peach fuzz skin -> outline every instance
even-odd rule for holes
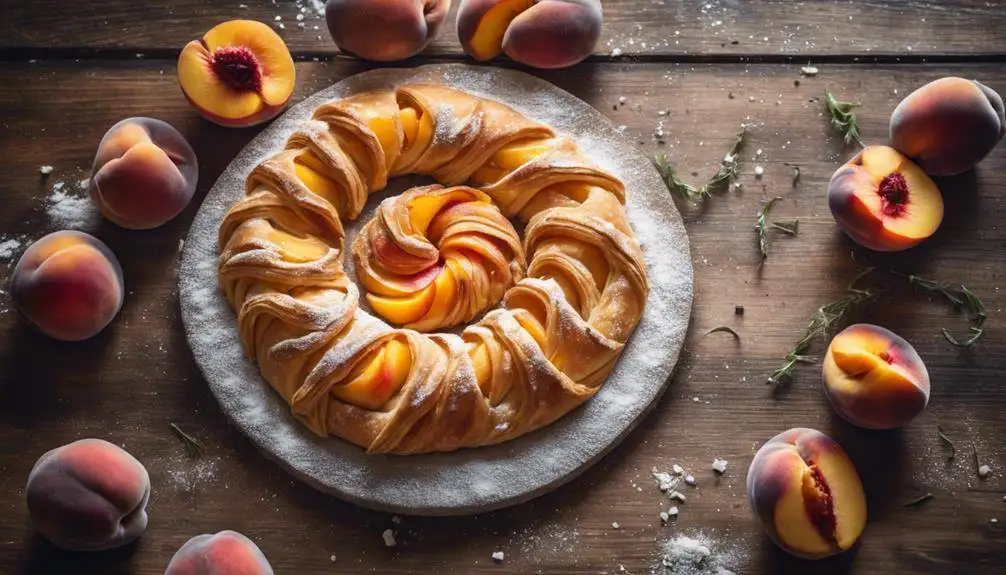
[[[943,198],[935,182],[916,165],[896,150],[886,146],[868,146],[834,173],[828,187],[829,206],[837,223],[856,243],[875,251],[902,251],[917,245],[934,234],[942,222],[944,211]]]
[[[242,534],[228,530],[213,534],[201,534],[190,539],[174,554],[163,575],[273,575],[274,571],[265,556],[256,544]]]
[[[865,528],[867,513],[865,495],[858,473],[843,449],[829,437],[818,431],[805,428],[794,428],[775,436],[763,445],[755,455],[747,474],[747,489],[750,504],[769,537],[788,553],[808,559],[819,559],[850,549],[856,542]]]
[[[158,227],[177,216],[191,202],[198,180],[198,163],[195,153],[181,134],[169,124],[155,119],[138,117],[123,120],[114,125],[104,136],[98,147],[92,170],[90,194],[104,216],[119,226],[129,229],[149,229]]]
[[[233,20],[219,24],[206,33],[202,39],[190,42],[181,52],[178,63],[179,83],[187,99],[200,114],[210,121],[226,127],[247,127],[268,121],[280,113],[291,98],[295,85],[295,69],[292,57],[284,42],[275,31],[261,22],[245,20]]]
[[[872,324],[856,324],[847,328],[835,336],[828,348],[823,364],[824,385],[827,397],[838,414],[852,424],[869,429],[889,429],[906,424],[922,412],[927,405],[930,393],[930,381],[927,369],[917,352],[907,341],[887,329]]]
[[[90,338],[104,329],[114,318],[122,306],[124,294],[121,267],[115,256],[104,243],[85,233],[73,231],[60,231],[46,236],[32,244],[24,253],[13,270],[10,289],[13,303],[22,317],[44,334],[61,341],[78,341]]]
[[[1000,95],[980,82],[954,77],[946,77],[927,84],[908,95],[894,110],[890,124],[890,137],[893,146],[911,158],[930,175],[937,176],[960,174],[971,169],[989,154],[1006,135],[1006,108]]]
[[[148,521],[145,509],[150,493],[149,477],[143,465],[121,448],[100,439],[84,439],[49,451],[40,458],[30,473],[25,491],[30,517],[35,528],[54,545],[68,550],[95,551],[124,546],[139,537],[145,529]]]
[[[547,69],[568,67],[581,61],[591,54],[600,36],[603,17],[602,6],[600,0],[461,0],[457,23],[458,36],[465,51],[478,61],[491,60],[504,52],[513,60],[534,67]]]
[[[406,59],[419,53],[437,36],[451,7],[451,0],[327,0],[325,13],[328,28],[333,40],[340,49],[364,59],[375,61],[392,61]]]

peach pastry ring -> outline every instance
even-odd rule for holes
[[[260,163],[247,178],[246,195],[229,210],[219,229],[219,280],[228,301],[237,312],[241,343],[268,383],[287,401],[297,419],[319,436],[336,435],[376,453],[413,454],[495,444],[546,426],[586,401],[601,388],[642,314],[649,288],[641,249],[628,223],[623,182],[595,166],[571,140],[497,102],[438,85],[409,85],[395,90],[368,92],[325,103],[289,139],[285,149]],[[394,328],[364,310],[359,290],[344,270],[345,233],[342,222],[359,217],[370,193],[382,190],[390,177],[406,174],[432,175],[440,184],[415,188],[381,203],[376,217],[365,225],[351,246],[356,272],[373,313],[402,328]],[[458,333],[431,333],[475,320]],[[524,226],[522,240],[511,220]]]

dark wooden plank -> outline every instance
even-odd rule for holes
[[[1006,13],[997,3],[984,0],[892,0],[884,2],[836,2],[832,0],[707,0],[604,0],[605,28],[596,52],[608,56],[614,51],[626,55],[774,55],[806,57],[810,55],[1006,55]],[[177,50],[222,20],[248,17],[273,24],[295,52],[331,54],[337,51],[325,28],[321,0],[185,0],[155,3],[124,0],[67,3],[56,0],[4,1],[0,32],[0,47],[63,48],[117,48],[131,50]],[[431,55],[462,55],[454,26],[457,0],[444,31],[427,52]]]
[[[941,326],[963,329],[963,322],[940,305],[897,290],[863,318],[891,327],[917,345],[934,379],[929,410],[901,432],[858,431],[833,417],[821,392],[817,365],[801,367],[795,383],[775,397],[763,383],[816,307],[839,294],[854,271],[847,240],[836,230],[824,201],[825,184],[837,165],[850,154],[828,130],[817,99],[826,87],[845,97],[863,101],[861,128],[868,141],[883,140],[888,115],[902,94],[919,84],[950,72],[979,78],[1006,92],[1006,72],[1000,66],[823,66],[819,78],[800,80],[797,66],[597,64],[543,76],[596,106],[637,137],[646,154],[666,150],[688,179],[699,182],[711,174],[741,122],[752,124],[743,173],[744,190],[713,199],[701,209],[684,205],[696,272],[696,301],[690,338],[670,390],[652,415],[612,454],[574,483],[524,506],[472,518],[438,519],[404,518],[396,550],[385,549],[380,537],[392,518],[341,503],[292,480],[229,427],[194,365],[182,333],[177,306],[178,245],[199,203],[161,230],[136,234],[103,224],[94,231],[122,258],[129,294],[121,317],[102,336],[78,345],[57,344],[27,330],[9,309],[0,315],[0,545],[0,573],[161,573],[174,550],[192,534],[237,528],[259,542],[279,573],[384,572],[507,573],[647,573],[659,560],[659,543],[671,535],[704,533],[731,550],[737,573],[999,573],[1006,559],[1004,531],[988,526],[992,516],[1006,521],[1002,412],[1006,404],[1006,343],[1000,286],[1006,265],[1005,146],[971,175],[943,183],[949,206],[946,224],[931,243],[889,261],[935,278],[965,282],[984,298],[992,314],[984,344],[969,358],[962,358],[938,335]],[[145,114],[168,120],[189,137],[201,159],[200,199],[220,171],[255,131],[223,130],[199,120],[178,92],[170,63],[145,61],[0,64],[0,171],[5,210],[0,210],[0,235],[35,239],[55,226],[46,217],[45,200],[54,181],[83,179],[102,132],[123,116]],[[762,534],[747,506],[743,478],[754,451],[765,439],[791,426],[811,426],[832,432],[848,449],[863,475],[870,501],[871,523],[856,553],[810,566],[780,553]],[[124,446],[148,466],[154,483],[149,530],[137,545],[125,550],[84,556],[57,552],[31,533],[23,501],[23,484],[37,456],[52,447],[86,436],[101,436]],[[651,467],[668,468],[674,462],[690,468],[699,480],[674,527],[661,527],[657,514],[669,505],[650,480]],[[772,237],[772,256],[760,267],[753,228],[760,202],[777,194],[785,198],[773,212],[780,218],[801,218],[799,237]],[[361,68],[347,64],[299,64],[298,99]],[[199,462],[188,461],[167,427],[175,421],[207,443],[209,453]],[[961,445],[962,453],[948,466],[935,433],[938,422]],[[978,480],[966,448],[973,442],[994,473],[987,481]],[[743,334],[739,345],[723,334],[702,337],[710,327],[731,324]],[[715,456],[730,460],[726,476],[716,480],[708,467]],[[900,506],[925,490],[936,498],[917,509]],[[803,180],[794,190],[787,161],[801,164]],[[654,144],[652,133],[662,119],[669,143]],[[498,549],[508,553],[505,566],[493,565],[489,554]],[[56,167],[46,182],[37,173],[43,163]],[[766,169],[761,181],[752,176],[756,162]],[[742,319],[733,315],[735,303],[747,308]]]

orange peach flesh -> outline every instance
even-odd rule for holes
[[[281,38],[268,26],[259,22],[236,20],[223,23],[213,28],[199,41],[190,42],[182,51],[178,64],[179,79],[183,90],[196,107],[213,117],[226,121],[239,121],[259,116],[272,108],[281,108],[291,97],[295,82],[295,67],[291,56]]]
[[[360,360],[342,382],[332,390],[333,395],[348,403],[372,410],[379,410],[402,387],[410,372],[412,361],[411,351],[408,345],[396,339],[392,339],[379,347]]]
[[[880,148],[874,153],[862,155],[863,167],[876,178],[874,192],[856,196],[871,213],[882,217],[884,227],[893,233],[910,238],[926,238],[932,235],[941,223],[943,215],[943,202],[938,190],[929,178],[922,171],[903,156],[888,148]]]
[[[476,60],[483,61],[492,59],[500,55],[503,50],[503,39],[511,22],[535,4],[535,0],[500,0],[487,11],[480,19],[474,35],[470,41],[470,53]]]

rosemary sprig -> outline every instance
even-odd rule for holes
[[[176,423],[170,423],[169,425],[171,429],[183,444],[187,455],[191,458],[196,458],[202,455],[205,449],[204,445],[199,440],[184,432]]]
[[[836,99],[834,95],[826,90],[826,109],[831,119],[831,125],[842,134],[846,145],[856,142],[861,146],[865,145],[862,140],[858,129],[858,125],[856,116],[852,111],[861,104],[857,103],[841,101]]]
[[[790,221],[771,222],[771,227],[789,235],[798,235],[799,220],[792,220]]]
[[[781,367],[774,371],[767,380],[768,384],[776,385],[792,379],[797,363],[814,363],[818,358],[806,355],[809,350],[814,339],[818,336],[827,334],[832,331],[835,326],[845,322],[853,310],[874,300],[879,294],[875,291],[857,287],[858,283],[865,277],[874,271],[874,268],[865,268],[850,283],[843,297],[820,307],[812,314],[804,335],[786,356]]]
[[[966,349],[975,344],[984,335],[984,325],[988,317],[985,305],[981,299],[965,285],[960,285],[956,288],[947,283],[924,278],[913,274],[903,274],[899,272],[893,272],[897,275],[906,278],[910,285],[923,292],[939,296],[949,303],[953,308],[966,314],[971,322],[967,337],[962,339],[955,337],[945,327],[941,330],[945,339],[954,346]]]
[[[940,440],[948,446],[950,447],[950,453],[948,457],[948,462],[953,460],[956,454],[957,450],[955,443],[951,440],[949,436],[944,432],[940,426],[937,426],[937,435]]]
[[[705,335],[709,336],[708,335],[719,332],[723,332],[731,334],[735,338],[739,341],[741,338],[740,334],[732,328],[728,326],[718,326],[709,330]]]
[[[707,195],[713,192],[726,191],[739,175],[740,165],[740,152],[743,147],[747,133],[746,128],[742,126],[741,131],[737,134],[736,139],[730,150],[724,157],[718,170],[712,177],[709,182],[699,189],[699,193]]]
[[[757,220],[757,227],[760,253],[763,263],[768,257],[767,217],[771,209],[775,203],[783,199],[780,197],[776,196],[765,203],[759,212]]]
[[[674,196],[697,203],[712,195],[713,192],[726,192],[739,175],[740,165],[740,153],[746,137],[746,128],[742,128],[730,150],[725,156],[718,170],[706,184],[698,188],[684,182],[678,175],[676,169],[665,154],[655,157],[653,163],[668,189]]]
[[[930,493],[926,493],[904,504],[903,507],[913,507],[921,504],[935,497]]]
[[[681,180],[674,167],[665,154],[654,158],[654,165],[664,182],[669,191],[675,196],[693,202],[698,202],[709,196],[708,191],[704,189],[699,190]]]

